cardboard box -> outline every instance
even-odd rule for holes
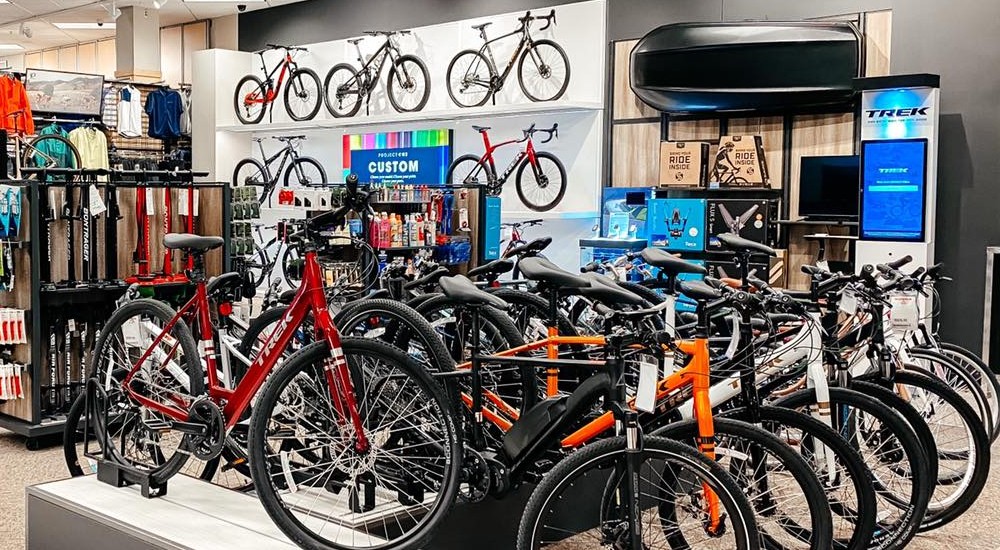
[[[761,137],[755,135],[737,136],[724,136],[720,139],[718,152],[716,153],[712,168],[711,183],[720,187],[771,187]]]
[[[699,252],[705,250],[706,226],[706,207],[707,203],[706,199],[676,198],[667,199],[650,199],[648,210],[649,214],[647,238],[650,246],[662,247],[670,251]]]
[[[721,246],[716,236],[722,233],[732,233],[744,238],[764,244],[768,244],[770,227],[769,222],[771,201],[764,199],[713,199],[707,201],[707,229],[708,235],[707,250],[721,250]]]
[[[704,142],[686,141],[671,142],[661,142],[660,149],[659,186],[704,187],[707,183],[707,179],[709,152],[709,144]]]

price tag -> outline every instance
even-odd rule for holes
[[[145,203],[146,215],[151,216],[155,216],[155,211],[154,194],[152,188],[148,187],[144,189],[145,195]]]
[[[899,331],[903,332],[917,330],[919,321],[919,311],[915,294],[893,294],[889,299],[891,307],[890,314],[891,325],[895,331]]]
[[[655,362],[642,361],[640,364],[640,373],[638,387],[635,402],[636,409],[646,412],[653,412],[655,406],[658,377],[658,366]]]
[[[126,320],[122,327],[125,344],[131,347],[138,347],[141,345],[140,322],[140,317],[133,317]]]
[[[739,318],[738,314],[734,313],[731,316],[731,326],[732,336],[729,345],[726,350],[725,355],[730,358],[734,357],[738,349],[739,343]]]
[[[853,290],[848,288],[842,294],[839,306],[839,310],[849,315],[854,315],[857,311],[858,303],[857,298]]]
[[[107,211],[107,208],[101,197],[96,185],[91,184],[89,188],[89,208],[91,216],[98,216]]]

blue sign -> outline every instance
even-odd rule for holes
[[[451,150],[449,145],[442,146],[393,148],[389,149],[366,149],[350,151],[350,166],[362,182],[438,185],[444,183],[444,178],[451,160]]]
[[[501,230],[501,198],[494,196],[487,196],[485,206],[484,240],[485,244],[484,249],[483,256],[485,260],[494,260],[500,258]]]
[[[862,143],[862,188],[860,238],[867,240],[904,241],[921,242],[924,238],[927,139],[912,139],[908,140],[891,140],[867,141]]]
[[[698,252],[705,250],[706,228],[706,213],[707,201],[703,199],[691,199],[687,198],[677,199],[670,198],[666,199],[649,199],[647,228],[649,245],[664,248],[671,251],[681,251]]]

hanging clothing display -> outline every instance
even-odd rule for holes
[[[68,133],[68,139],[78,150],[83,168],[92,169],[110,169],[107,138],[102,131],[92,126],[82,126]],[[106,177],[101,176],[101,181],[105,181]]]
[[[75,158],[70,149],[65,143],[50,139],[40,141],[36,146],[39,153],[53,159],[55,166],[64,167],[75,168]],[[42,128],[38,133],[40,136],[49,135],[56,135],[65,139],[72,141],[69,134],[59,124],[53,123]],[[35,159],[36,166],[43,166],[46,162],[45,158],[40,157]]]
[[[129,85],[122,88],[118,93],[117,116],[117,127],[119,135],[129,138],[141,137],[142,133],[142,114],[143,108],[141,98],[141,92],[133,86]]]
[[[0,127],[4,128],[10,133],[35,134],[35,128],[29,100],[23,82],[6,73],[0,80],[0,113],[3,117]]]
[[[180,121],[180,133],[185,136],[190,136],[192,127],[191,104],[190,89],[181,92],[180,94],[182,102],[182,111]]]
[[[181,94],[175,90],[160,88],[147,94],[145,110],[149,118],[148,133],[150,137],[169,140],[181,137],[180,121],[183,108]]]

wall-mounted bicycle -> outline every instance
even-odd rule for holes
[[[286,75],[289,75],[289,81],[284,91],[284,104],[289,117],[296,121],[310,120],[316,116],[320,107],[321,85],[319,77],[312,69],[300,68],[293,58],[293,52],[306,51],[306,48],[268,44],[266,48],[254,52],[260,56],[262,70],[265,75],[264,80],[255,75],[246,75],[237,84],[234,95],[234,107],[238,118],[244,124],[256,124],[262,120],[267,109],[276,100]],[[284,55],[281,61],[269,71],[264,60],[264,53],[273,50],[283,50]],[[274,82],[274,75],[280,68],[277,83]]]
[[[543,31],[555,23],[555,9],[547,16],[532,16],[530,11],[518,19],[520,26],[512,32],[493,39],[488,39],[485,29],[492,23],[488,22],[472,26],[478,31],[485,44],[477,50],[468,49],[460,52],[452,59],[447,70],[448,92],[455,104],[461,107],[481,106],[502,89],[516,62],[518,81],[524,94],[533,101],[549,101],[558,99],[565,93],[570,79],[570,67],[568,57],[560,45],[549,39],[534,40],[530,33],[530,23],[536,19],[545,21],[545,25],[538,30]],[[491,44],[513,35],[520,35],[520,41],[502,72],[498,71]]]
[[[505,141],[492,145],[487,134],[490,127],[473,126],[483,137],[485,152],[481,157],[471,154],[463,155],[454,160],[448,170],[447,181],[451,183],[474,184],[484,184],[488,193],[497,197],[501,192],[504,184],[516,168],[517,172],[515,183],[518,196],[523,204],[533,210],[541,212],[551,210],[560,202],[566,191],[566,169],[555,155],[547,152],[535,151],[532,140],[533,133],[540,132],[549,134],[541,143],[546,143],[558,135],[558,123],[547,129],[537,129],[533,123],[529,128],[523,130],[524,138]],[[495,150],[505,145],[525,142],[526,146],[513,160],[504,172],[498,175],[493,154]]]
[[[385,36],[385,41],[374,54],[366,59],[359,46],[363,38],[347,40],[357,48],[360,71],[348,63],[337,64],[328,73],[324,82],[326,107],[334,117],[349,117],[357,114],[363,99],[367,109],[373,91],[378,84],[380,75],[387,61],[391,62],[386,84],[388,100],[397,112],[410,112],[422,110],[428,100],[430,91],[430,78],[425,63],[413,54],[402,55],[395,35],[410,34],[411,30],[399,31],[364,31],[368,36]]]
[[[253,138],[259,148],[263,161],[250,157],[240,160],[234,170],[232,182],[234,186],[249,185],[262,187],[258,200],[262,205],[266,201],[271,207],[271,199],[280,175],[284,172],[284,186],[289,187],[293,183],[300,187],[327,184],[327,176],[321,164],[314,158],[300,155],[298,149],[299,142],[307,137],[303,135],[298,136],[280,136],[273,138],[285,143],[284,147],[270,157],[266,155],[262,143],[265,138]],[[275,170],[271,168],[280,158],[280,162]]]

